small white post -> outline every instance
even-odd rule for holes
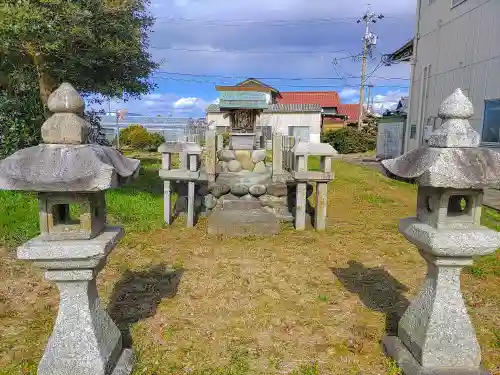
[[[172,225],[171,199],[171,182],[167,180],[164,183],[164,221],[166,225]],[[171,169],[171,153],[163,153],[162,156],[162,169],[167,170]]]
[[[298,182],[297,186],[296,199],[296,213],[295,224],[296,230],[305,230],[306,224],[307,189],[307,182]],[[307,159],[305,155],[301,155],[297,157],[297,172],[307,172]]]
[[[194,219],[195,215],[194,211],[195,205],[195,181],[188,181],[188,204],[187,223],[187,227],[190,228],[194,226]],[[189,171],[194,172],[197,170],[197,155],[190,154],[189,157]]]

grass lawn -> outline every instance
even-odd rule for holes
[[[136,356],[134,375],[213,374],[225,375],[270,374],[306,375],[325,374],[397,374],[398,370],[382,353],[379,341],[388,332],[394,332],[397,319],[415,294],[425,275],[425,264],[415,249],[397,231],[398,220],[415,212],[415,187],[385,178],[373,170],[337,161],[333,164],[337,177],[329,186],[328,228],[325,234],[313,231],[297,232],[286,226],[277,237],[237,239],[207,236],[206,220],[202,219],[194,229],[187,229],[181,218],[171,228],[163,228],[162,184],[157,175],[159,156],[141,155],[143,162],[141,176],[133,185],[108,193],[109,221],[124,224],[127,235],[111,255],[98,280],[101,297],[112,317],[126,334],[126,343],[132,343]],[[0,273],[0,375],[34,374],[57,312],[58,294],[54,284],[44,280],[42,271],[29,264],[15,260],[15,246],[36,235],[38,230],[37,207],[33,195],[0,191]],[[463,273],[463,291],[482,349],[484,364],[494,374],[500,374],[500,253],[480,259]],[[483,220],[486,225],[500,230],[500,214],[484,209]]]

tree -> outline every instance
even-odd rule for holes
[[[121,97],[125,99],[149,92],[154,86],[147,77],[159,66],[146,50],[148,43],[148,33],[153,24],[153,17],[146,11],[150,0],[91,0],[79,1],[57,0],[3,0],[0,9],[0,59],[2,67],[0,75],[0,89],[11,89],[15,81],[23,80],[26,85],[31,85],[25,80],[34,78],[39,97],[45,111],[45,118],[49,115],[46,106],[49,95],[63,81],[69,82],[83,95],[99,94],[98,98],[111,97]]]

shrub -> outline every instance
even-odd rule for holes
[[[356,129],[347,127],[327,132],[322,135],[322,142],[331,144],[340,154],[359,153],[369,151],[375,149],[376,145],[376,136],[363,131],[359,131]]]
[[[28,92],[23,92],[12,94],[0,90],[0,159],[4,158],[21,149],[39,144],[41,140],[41,133],[40,129],[44,120],[43,115],[43,108],[39,99],[36,93]]]
[[[159,133],[155,132],[154,132],[150,134],[151,136],[151,142],[150,147],[152,151],[156,151],[161,144],[165,143],[165,139],[163,135]]]
[[[131,146],[131,135],[135,130],[142,129],[146,130],[141,126],[137,124],[138,125],[132,125],[128,127],[121,130],[120,131],[119,139],[121,147],[122,146]]]
[[[130,133],[129,138],[129,144],[131,148],[143,150],[149,149],[151,145],[152,139],[151,135],[146,129],[141,126],[141,127],[136,128]]]
[[[165,140],[162,134],[156,132],[152,133],[148,132],[147,129],[140,125],[132,125],[120,131],[120,145],[142,150],[151,150],[156,151],[159,146],[165,142]]]

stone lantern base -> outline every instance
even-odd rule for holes
[[[482,368],[471,369],[443,368],[430,368],[421,366],[418,362],[398,337],[394,336],[387,336],[382,341],[383,346],[386,353],[389,357],[393,358],[404,375],[491,375],[489,372]]]
[[[30,240],[19,248],[17,254],[19,259],[33,261],[36,266],[46,270],[45,278],[56,283],[60,293],[59,311],[50,337],[38,367],[37,375],[129,375],[132,371],[133,358],[131,349],[123,349],[121,332],[100,304],[96,283],[97,274],[104,267],[107,257],[124,233],[121,227],[107,227],[101,234],[90,240],[72,240],[50,241],[41,236]]]

